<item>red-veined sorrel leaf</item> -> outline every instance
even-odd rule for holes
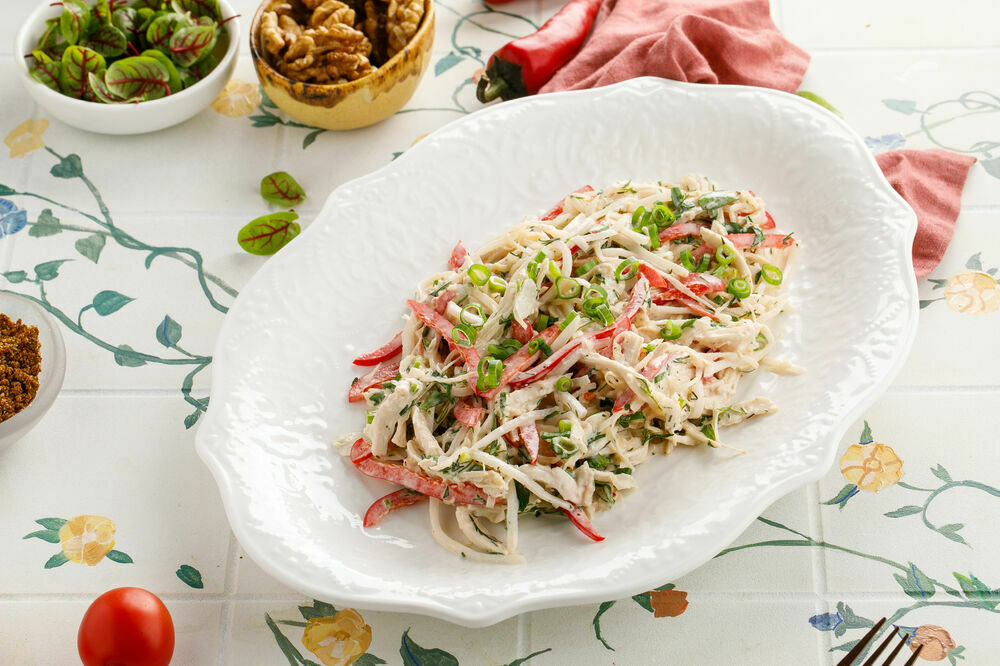
[[[116,96],[107,86],[104,79],[104,72],[99,75],[92,72],[88,75],[89,87],[89,91],[95,99],[101,102],[111,104],[117,104],[134,103],[143,101],[142,95],[137,96],[129,99],[123,99]]]
[[[217,21],[221,19],[221,13],[218,0],[172,0],[171,5],[175,12],[183,13],[188,12],[197,17],[207,17]]]
[[[169,40],[169,48],[171,56],[176,63],[183,67],[189,67],[193,65],[209,52],[214,44],[216,35],[215,25],[182,28],[176,31]]]
[[[218,66],[218,60],[211,54],[209,54],[187,70],[195,82],[202,80]]]
[[[89,34],[80,44],[99,53],[103,56],[107,58],[118,56],[125,53],[127,44],[126,36],[117,28],[112,26],[102,26]]]
[[[140,19],[137,10],[131,7],[124,7],[115,10],[112,16],[112,24],[116,27],[130,40],[138,36],[140,25]]]
[[[296,237],[301,231],[300,225],[294,221],[300,216],[293,212],[279,212],[260,217],[252,221],[242,228],[238,234],[239,245],[248,253],[256,255],[270,255],[275,253]]]
[[[160,62],[166,69],[169,76],[168,83],[171,93],[176,93],[183,89],[183,85],[177,69],[169,57],[160,51],[155,49],[150,49],[142,52],[142,56],[154,58]]]
[[[60,18],[53,18],[46,21],[46,29],[39,41],[38,49],[46,51],[57,50],[59,44],[62,37],[60,26]]]
[[[63,54],[60,78],[60,86],[64,94],[75,98],[82,99],[89,89],[88,74],[92,72],[96,73],[106,69],[106,61],[100,54],[86,47],[70,45]]]
[[[33,78],[49,88],[58,92],[60,91],[60,85],[61,63],[55,61],[42,51],[34,51],[31,58],[28,62],[29,73]]]
[[[97,0],[91,11],[93,20],[97,25],[104,26],[111,26],[111,9],[107,1],[108,0]]]
[[[260,187],[261,196],[267,201],[280,206],[289,207],[297,205],[306,198],[306,193],[300,185],[289,173],[281,171],[270,174],[262,179]]]
[[[63,12],[60,18],[60,30],[65,40],[71,45],[76,44],[87,28],[91,18],[90,8],[81,0],[64,0],[63,5]]]
[[[188,14],[170,13],[165,13],[158,16],[150,23],[146,31],[146,39],[151,46],[166,52],[169,48],[168,44],[171,38],[176,31],[181,28],[190,27],[194,24],[193,20]]]
[[[169,74],[160,62],[153,58],[141,56],[135,56],[116,61],[109,67],[105,76],[105,82],[111,93],[120,98],[127,99],[138,97],[145,99],[155,99],[169,94]]]

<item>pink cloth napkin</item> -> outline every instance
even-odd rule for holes
[[[541,93],[598,87],[640,76],[656,76],[686,82],[759,86],[794,92],[798,89],[809,62],[809,55],[784,37],[771,20],[768,0],[604,0],[597,24],[581,51],[541,89]],[[952,237],[967,174],[975,159],[941,150],[900,150],[877,155],[877,161],[889,182],[914,209],[918,218],[918,229],[912,250],[916,277],[924,277],[938,265]]]
[[[890,184],[914,209],[918,218],[918,228],[913,249],[913,264],[917,278],[925,277],[938,265],[953,236],[955,224],[961,205],[961,195],[969,170],[977,159],[941,150],[907,150],[903,149],[876,155],[876,160]]]

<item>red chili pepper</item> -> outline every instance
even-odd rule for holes
[[[483,104],[499,97],[505,100],[537,93],[546,82],[580,50],[594,23],[601,5],[601,0],[571,0],[535,33],[508,43],[499,49],[491,58],[477,86],[477,97]]]
[[[649,379],[653,379],[666,363],[669,360],[670,354],[664,354],[647,364],[641,373],[644,378]],[[627,388],[619,396],[616,400],[613,406],[613,412],[621,411],[632,399],[636,395],[631,389]]]
[[[381,386],[386,381],[396,376],[399,372],[399,362],[389,364],[379,365],[361,378],[355,381],[350,387],[348,397],[349,402],[358,402],[363,400],[363,393],[369,389]]]
[[[454,248],[448,263],[450,268],[457,270],[463,265],[468,251],[464,247],[461,241],[459,241]]]
[[[402,350],[401,332],[396,334],[390,342],[376,350],[362,355],[353,360],[353,364],[361,366],[373,366],[387,360],[391,359],[400,354]]]
[[[456,402],[453,409],[455,417],[462,424],[470,427],[474,427],[478,425],[481,417],[486,410],[482,407],[475,406],[471,405],[464,400]]]
[[[452,503],[474,504],[479,505],[485,504],[486,500],[479,488],[471,484],[465,483],[448,484],[443,481],[429,478],[402,466],[376,460],[372,455],[370,445],[361,437],[354,444],[351,451],[351,461],[359,471],[369,477],[392,482],[424,495]]]
[[[539,434],[535,423],[531,423],[519,428],[519,433],[524,445],[530,456],[531,464],[536,464],[539,448]]]
[[[377,526],[389,513],[403,507],[415,504],[427,499],[427,496],[405,488],[385,495],[374,502],[367,510],[364,517],[363,526],[367,528]]]
[[[606,538],[597,533],[586,514],[579,507],[574,507],[572,510],[562,509],[563,513],[567,516],[576,528],[589,538],[597,542],[603,541]]]
[[[565,198],[543,216],[539,219],[542,221],[550,221],[562,213],[564,209]],[[574,192],[573,194],[577,194],[586,192],[593,191],[593,187],[589,185],[585,185]]]

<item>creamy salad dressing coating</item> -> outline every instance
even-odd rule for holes
[[[776,339],[769,325],[787,307],[781,288],[797,239],[777,229],[762,200],[750,191],[722,191],[703,176],[687,176],[678,183],[620,183],[599,191],[581,189],[540,219],[532,217],[471,253],[457,247],[449,269],[419,284],[401,335],[398,367],[387,360],[351,388],[369,407],[365,431],[337,440],[338,447],[362,473],[409,487],[380,499],[370,508],[365,525],[374,525],[392,510],[430,497],[431,529],[438,543],[462,557],[495,562],[522,562],[516,550],[520,514],[562,513],[592,540],[602,539],[588,522],[591,513],[611,507],[636,484],[631,472],[652,455],[670,452],[676,445],[725,447],[720,429],[776,410],[766,397],[733,402],[741,377],[764,367],[774,372],[798,372],[792,363],[766,358]]]

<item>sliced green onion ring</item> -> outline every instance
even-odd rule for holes
[[[486,285],[492,275],[489,269],[484,264],[472,264],[467,271],[467,274],[473,283],[478,286],[482,286]]]
[[[705,272],[709,268],[711,261],[712,255],[708,253],[702,256],[700,261],[695,271],[698,272]]]
[[[559,325],[560,330],[564,330],[575,320],[578,315],[575,311],[572,311]]]
[[[672,320],[668,320],[666,324],[660,333],[660,337],[665,340],[675,340],[681,337],[683,333],[681,326],[676,322]]]
[[[655,225],[650,225],[647,229],[649,240],[650,238],[650,247],[654,250],[659,249],[660,245],[659,235],[657,229]]]
[[[563,376],[558,379],[555,384],[555,390],[562,392],[568,392],[572,387],[572,379],[567,376]]]
[[[727,287],[727,291],[738,298],[745,298],[749,296],[751,292],[751,288],[748,282],[745,279],[737,278],[730,281]]]
[[[460,322],[473,327],[474,328],[480,328],[485,323],[486,317],[483,307],[478,303],[474,303],[464,306],[460,313]],[[468,319],[467,318],[467,312],[470,312],[476,315],[480,320],[478,324]]]
[[[549,441],[549,445],[552,450],[559,458],[566,459],[577,453],[579,450],[579,446],[574,442],[568,438],[564,437],[558,437]]]
[[[721,265],[727,265],[735,259],[735,251],[729,245],[720,245],[716,250],[715,255],[716,261]]]
[[[630,258],[621,262],[615,270],[615,278],[619,281],[625,281],[634,277],[637,271],[638,263],[635,258]]]
[[[597,262],[592,259],[583,264],[576,268],[575,275],[579,277],[584,275],[597,266]]]
[[[780,285],[783,280],[783,273],[779,268],[773,265],[765,265],[761,268],[760,273],[762,279],[772,285]]]
[[[572,278],[560,276],[555,282],[557,293],[560,299],[567,300],[579,297],[583,289],[582,283]]]
[[[666,228],[672,225],[676,218],[673,212],[662,202],[657,202],[652,211],[652,221],[661,229]]]
[[[572,428],[572,423],[568,420],[560,420],[558,423],[559,432],[565,434],[570,433]]]
[[[644,206],[638,206],[633,213],[631,222],[634,229],[637,229],[641,227],[642,220],[646,213],[646,210]]]
[[[465,323],[461,323],[454,326],[451,336],[453,341],[458,345],[462,347],[470,347],[475,343],[476,337],[476,330],[471,326]]]
[[[614,322],[614,318],[610,310],[606,304],[601,304],[595,308],[595,312],[605,326],[609,326]]]
[[[549,277],[555,283],[562,275],[561,270],[559,266],[555,260],[549,260],[546,266],[546,270]]]
[[[680,260],[683,267],[688,271],[693,272],[697,269],[693,259],[692,254],[689,248],[684,248],[680,253]]]
[[[504,279],[498,276],[490,276],[487,282],[488,290],[502,294],[506,291],[508,284]]]

